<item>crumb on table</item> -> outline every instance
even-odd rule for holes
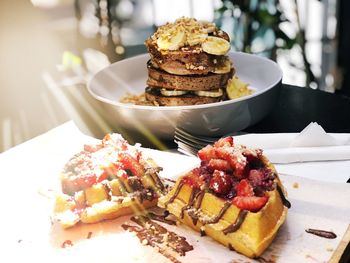
[[[295,182],[294,182],[292,186],[292,187],[297,189],[298,187],[299,189],[299,183]]]

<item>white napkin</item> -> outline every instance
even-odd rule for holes
[[[288,163],[320,161],[350,160],[350,134],[327,134],[322,127],[316,123],[311,123],[298,134],[294,133],[264,134],[249,134],[235,137],[235,142],[252,147],[264,149],[264,154],[269,158],[272,163]]]

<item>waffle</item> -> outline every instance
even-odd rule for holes
[[[285,197],[286,193],[280,181],[274,166],[262,154],[262,150],[252,150],[240,145],[234,145],[232,137],[227,137],[218,141],[212,146],[208,146],[199,151],[198,155],[202,162],[200,166],[180,177],[172,190],[158,201],[158,206],[165,208],[182,222],[204,235],[207,235],[229,248],[252,258],[260,256],[273,240],[278,230],[285,220],[290,204]]]
[[[120,216],[139,212],[149,207],[156,205],[158,197],[165,192],[164,186],[158,175],[161,168],[156,165],[152,159],[145,157],[143,152],[137,147],[129,145],[120,135],[115,134],[107,135],[100,143],[93,145],[85,145],[84,150],[72,157],[65,166],[61,175],[62,192],[57,194],[54,211],[54,219],[60,223],[64,228],[72,227],[79,222],[86,223],[93,223],[108,219],[116,218]]]

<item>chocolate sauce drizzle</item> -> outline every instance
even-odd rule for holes
[[[125,196],[127,192],[126,189],[126,187],[124,183],[121,179],[117,178],[116,178],[118,182],[119,187],[119,191],[121,192],[123,196]]]
[[[238,230],[244,221],[245,217],[247,216],[248,212],[247,210],[240,210],[240,211],[237,218],[236,218],[235,222],[223,230],[223,233],[226,235],[230,233],[232,233]]]
[[[205,194],[205,191],[204,190],[200,190],[197,194],[195,198],[196,200],[195,208],[198,209],[200,208],[201,204]]]
[[[192,207],[195,201],[195,197],[197,196],[198,190],[199,189],[192,189],[188,204],[183,207],[182,207],[180,215],[181,219],[185,218],[184,217],[184,214],[185,210],[186,210]]]
[[[221,218],[225,213],[231,205],[231,203],[229,202],[225,202],[224,206],[222,207],[220,211],[214,218],[207,220],[202,221],[202,222],[204,225],[207,224],[213,224],[218,223]]]
[[[173,254],[173,252],[177,253],[178,255],[183,256],[189,251],[193,250],[193,246],[187,242],[185,237],[180,236],[173,232],[169,231],[164,227],[154,222],[148,218],[144,216],[137,216],[130,219],[138,225],[136,227],[135,225],[123,224],[122,226],[124,230],[128,230],[135,233],[138,238],[143,245],[148,245],[157,248],[158,251],[173,262],[179,262]]]
[[[191,217],[193,225],[197,225],[198,220],[199,218],[196,212],[198,210],[190,210],[187,212],[190,217]]]
[[[197,211],[200,207],[205,194],[205,190],[193,189],[192,190],[188,204],[184,206],[181,210],[180,216],[183,220],[184,212],[192,207],[196,209],[187,211],[188,216],[190,216],[192,220],[193,225],[197,225],[199,218]],[[239,214],[234,223],[229,226],[223,230],[224,235],[237,231],[243,223],[248,211],[244,210],[240,210]],[[223,216],[232,204],[229,202],[225,202],[225,203],[218,214],[215,217],[208,220],[200,220],[203,225],[209,224],[213,224],[218,223]],[[176,188],[174,193],[165,204],[166,208],[168,204],[173,202],[179,193],[184,184],[185,183],[181,181]],[[201,236],[205,235],[205,229],[201,230]]]
[[[338,236],[334,233],[329,231],[314,229],[309,229],[311,228],[304,230],[308,233],[312,234],[325,238],[330,239],[334,239]]]
[[[108,184],[104,183],[102,183],[104,189],[107,195],[107,200],[110,201],[111,201],[111,195],[112,197],[111,189]]]
[[[152,212],[150,212],[146,215],[153,220],[155,220],[161,222],[166,223],[170,225],[176,225],[176,221],[165,218],[169,215],[169,212],[166,210],[163,215],[156,214]]]
[[[157,176],[153,176],[153,174],[158,174],[158,172],[162,170],[158,167],[156,168],[149,168],[146,172],[146,174],[150,176],[152,179],[153,183],[159,187],[161,191],[162,192],[163,192],[165,188],[163,183],[159,177]]]
[[[289,209],[290,207],[291,209],[291,204],[286,198],[283,192],[283,191],[279,185],[277,183],[277,190],[282,200],[283,205]]]
[[[175,192],[167,202],[165,202],[165,205],[164,203],[165,208],[166,208],[168,204],[173,202],[179,193],[184,184],[182,181],[181,181],[178,185],[176,189],[175,188]]]
[[[72,241],[70,240],[66,240],[61,244],[61,248],[73,247],[72,246],[74,245]]]
[[[230,242],[228,245],[229,250],[231,251],[235,251],[235,250],[231,244]]]

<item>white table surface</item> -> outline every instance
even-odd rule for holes
[[[67,232],[61,230],[55,225],[51,225],[50,217],[52,213],[53,201],[50,197],[50,189],[59,190],[59,183],[58,176],[65,162],[74,154],[82,149],[83,144],[96,140],[82,134],[76,127],[73,122],[68,122],[40,136],[15,147],[0,155],[0,173],[1,179],[0,202],[2,210],[0,217],[0,241],[1,247],[0,262],[24,260],[42,262],[50,261],[65,262],[81,261],[94,262],[99,258],[100,248],[93,251],[92,246],[106,244],[106,250],[115,247],[108,241],[117,242],[115,238],[119,235],[126,239],[131,238],[123,232],[115,230],[121,228],[112,228],[121,220],[128,220],[124,218],[93,225],[79,227]],[[282,173],[280,177],[287,188],[292,205],[286,224],[282,228],[273,245],[266,255],[272,255],[278,249],[278,262],[314,262],[314,257],[322,262],[328,259],[336,249],[350,222],[350,185],[336,181],[344,181],[349,176],[347,163],[344,167],[344,178],[331,180],[327,177],[334,176],[334,171],[331,162],[324,166],[320,163],[312,164],[308,164],[311,170],[319,168],[312,176],[303,173],[303,164],[277,165],[277,170]],[[199,240],[198,234],[185,228],[178,229],[195,243],[195,252],[189,253],[182,261],[191,262],[201,256],[201,262],[211,262],[219,258],[225,262],[234,259],[243,260],[247,262],[246,258],[229,251],[207,238]],[[164,169],[163,174],[173,178],[197,164],[196,159],[181,155],[150,150],[146,150]],[[81,240],[91,228],[99,238],[80,243],[71,250],[63,251],[57,246],[57,242],[62,242],[65,236],[73,239],[80,235]],[[338,235],[337,239],[331,240],[315,237],[304,232],[304,228],[318,228],[332,230]],[[154,256],[149,248],[143,249],[136,241],[130,241],[141,254],[131,257],[135,262],[146,262],[148,253]],[[126,258],[131,253],[125,253],[116,251],[107,251],[101,258],[105,262],[116,262],[116,253],[126,256],[122,262],[130,262]],[[328,176],[322,180],[327,182],[310,180],[318,176]],[[299,187],[295,188],[293,183],[298,183]],[[210,247],[212,252],[207,252]]]

